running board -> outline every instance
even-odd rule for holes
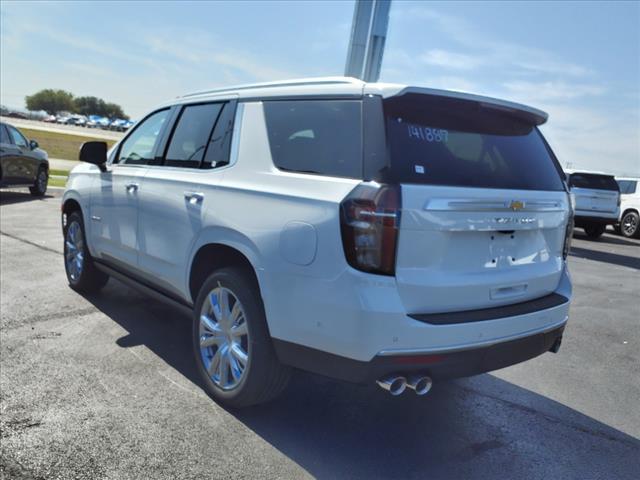
[[[193,314],[193,307],[162,292],[152,287],[138,281],[123,273],[108,266],[101,262],[94,259],[94,265],[102,272],[112,277],[133,288],[143,294],[151,298],[178,308],[190,316]]]

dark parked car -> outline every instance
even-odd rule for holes
[[[0,122],[0,186],[28,186],[33,196],[42,196],[46,193],[49,171],[48,153],[38,148],[38,143],[34,140],[27,140],[21,132],[11,125]]]

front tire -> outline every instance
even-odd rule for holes
[[[97,269],[92,258],[87,246],[82,214],[78,210],[68,215],[66,226],[64,229],[64,259],[65,269],[70,287],[77,291],[85,293],[92,293],[98,291],[108,283],[109,276]]]
[[[634,211],[630,211],[625,213],[621,221],[620,225],[620,229],[623,236],[627,238],[640,238],[640,217],[638,213]]]
[[[600,237],[605,231],[606,229],[606,225],[600,224],[591,224],[584,227],[584,230],[587,236],[592,239],[596,239]]]
[[[29,187],[30,192],[33,196],[40,197],[44,196],[46,192],[47,188],[48,180],[48,175],[46,170],[44,167],[40,167],[36,176],[33,186]]]
[[[197,368],[203,380],[208,394],[216,401],[229,407],[238,408],[266,402],[276,397],[287,386],[291,368],[281,365],[277,358],[268,329],[262,301],[258,288],[246,270],[239,268],[226,268],[217,271],[208,277],[201,288],[194,308],[193,331],[193,347]]]

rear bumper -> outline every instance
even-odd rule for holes
[[[407,311],[400,298],[395,278],[366,274],[349,269],[342,276],[317,283],[308,277],[302,281],[292,278],[281,285],[274,281],[261,283],[265,288],[263,295],[271,336],[278,343],[287,343],[367,364],[378,356],[424,355],[478,349],[542,333],[561,327],[567,321],[572,293],[569,271],[563,268],[558,286],[549,296],[518,304],[488,309],[445,314],[442,319],[432,317],[416,319],[414,314]],[[282,355],[285,363],[297,364],[287,360],[288,356]],[[315,371],[306,365],[298,366]]]
[[[521,338],[492,345],[455,351],[434,352],[427,354],[397,355],[378,355],[368,362],[363,362],[331,354],[299,345],[279,340],[273,341],[280,360],[284,363],[308,371],[333,378],[356,383],[369,383],[392,374],[406,375],[411,374],[426,375],[437,381],[475,375],[513,365],[536,357],[550,350],[555,351],[559,348],[565,326],[563,322],[561,326]]]

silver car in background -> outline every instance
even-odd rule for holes
[[[614,225],[618,222],[620,207],[620,190],[614,176],[600,173],[586,172],[572,172],[567,175],[568,183],[572,194],[575,199],[575,226],[584,229],[587,236],[593,239],[600,237],[605,231],[607,225]]]

